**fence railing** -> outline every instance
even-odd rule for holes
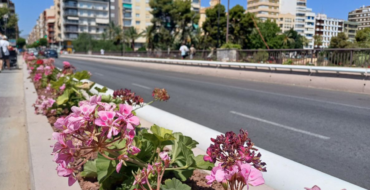
[[[236,59],[231,62],[254,63],[267,63],[271,64],[294,65],[321,66],[350,67],[370,68],[370,49],[317,49],[313,50],[297,49],[281,49],[277,50],[235,50],[236,55]],[[158,51],[136,52],[106,52],[103,54],[114,56],[135,57],[152,58],[182,59],[180,51]],[[198,50],[193,54],[188,56],[184,59],[215,61],[225,61],[217,56],[219,51],[226,51],[224,50]],[[100,51],[93,51],[92,55],[101,55]],[[84,54],[87,52],[77,52],[76,53]]]

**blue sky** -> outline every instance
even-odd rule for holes
[[[35,24],[38,17],[43,10],[53,5],[53,0],[12,0],[15,4],[17,13],[20,19],[19,24],[20,30],[24,30],[22,31],[21,36],[29,34]],[[314,13],[324,13],[331,17],[345,19],[347,19],[348,12],[364,5],[370,5],[370,0],[308,0],[308,7],[313,9]],[[246,8],[247,0],[230,0],[230,8],[237,4],[241,5]],[[201,0],[202,6],[206,7],[209,6],[209,0]],[[227,3],[227,0],[222,0],[223,5]]]

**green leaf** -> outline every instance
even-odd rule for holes
[[[174,133],[173,135],[176,139],[177,141],[181,142],[187,147],[190,149],[196,148],[196,147],[199,143],[191,138],[192,137],[185,136],[181,133],[177,132],[179,133]]]
[[[89,79],[90,77],[89,73],[87,72],[89,71],[83,70],[85,71],[76,72],[73,76],[73,78],[77,79],[79,81],[86,79]]]
[[[110,95],[103,95],[101,101],[104,102],[109,103],[113,101],[112,96]]]
[[[64,77],[62,77],[57,80],[59,81],[52,81],[50,82],[53,89],[54,88],[55,90],[59,90],[59,88],[65,83],[65,79],[67,78]]]
[[[213,168],[215,164],[210,162],[204,161],[204,155],[199,155],[195,157],[196,166],[198,169],[207,170],[212,170],[212,168]]]
[[[41,84],[42,88],[46,88],[48,79],[47,80],[47,76],[43,75],[41,80]]]
[[[98,180],[100,184],[104,183],[104,181],[108,179],[113,173],[114,172],[116,172],[116,168],[117,162],[115,161],[110,160],[106,158],[99,153],[98,156],[98,158],[96,160],[96,164]]]
[[[85,163],[83,167],[85,169],[81,172],[81,176],[87,178],[95,178],[97,177],[97,173],[96,160],[92,161],[89,161]]]
[[[91,89],[91,87],[96,83],[92,82],[84,82],[84,83],[76,85],[74,86],[79,89],[83,89],[87,90]]]
[[[165,181],[165,184],[161,186],[161,190],[191,190],[190,186],[187,185],[182,183],[182,182],[177,179],[173,178],[174,179],[169,179]]]
[[[157,138],[160,142],[171,141],[176,139],[173,135],[173,131],[168,129],[163,128],[156,125],[153,125],[150,130],[151,130],[151,131]]]
[[[98,91],[100,93],[104,93],[108,90],[107,87],[100,88],[98,87],[93,88]]]
[[[60,96],[57,98],[57,105],[61,105],[65,103],[69,100],[70,95],[72,92],[73,91],[69,89],[65,89],[64,93]]]

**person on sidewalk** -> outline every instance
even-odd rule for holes
[[[101,55],[104,55],[104,49],[99,50],[101,51]]]
[[[7,66],[10,71],[10,61],[9,54],[10,56],[9,50],[11,47],[8,41],[7,40],[7,36],[3,35],[5,36],[0,36],[1,40],[0,38],[0,48],[1,52],[0,53],[2,53],[2,57],[3,63],[2,61],[2,66],[6,63]],[[1,73],[1,68],[0,71]]]
[[[187,54],[189,51],[188,47],[184,44],[186,43],[182,43],[182,45],[179,50],[180,50],[182,58],[183,59],[185,59],[187,55]]]
[[[191,45],[190,52],[190,59],[194,59],[193,58],[196,52],[196,50],[194,46],[195,45]]]

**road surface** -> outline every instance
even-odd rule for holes
[[[155,102],[153,106],[221,132],[232,131],[237,132],[240,128],[247,129],[253,142],[258,146],[277,154],[321,171],[365,188],[370,188],[370,96],[361,94],[265,83],[228,79],[216,77],[195,75],[128,66],[103,63],[97,59],[93,61],[89,61],[70,58],[60,58],[56,60],[57,67],[62,67],[62,61],[69,61],[79,70],[89,70],[93,75],[91,80],[112,89],[126,88],[131,89],[146,100],[150,102],[152,89],[156,87],[168,89],[171,99],[167,102]],[[267,163],[267,170],[274,163]],[[307,186],[314,185],[307,181]],[[282,175],[289,176],[282,171]]]

